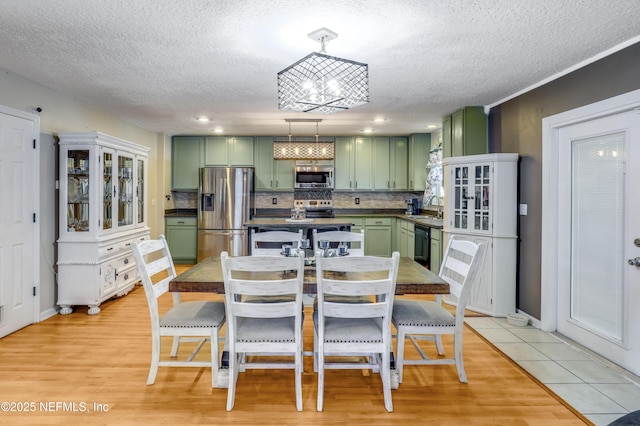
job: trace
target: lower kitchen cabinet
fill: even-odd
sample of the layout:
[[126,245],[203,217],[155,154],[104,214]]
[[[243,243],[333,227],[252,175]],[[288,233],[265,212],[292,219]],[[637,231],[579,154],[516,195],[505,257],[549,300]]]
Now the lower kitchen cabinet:
[[197,218],[193,217],[172,217],[165,219],[165,234],[174,263],[190,264],[197,262]]
[[392,229],[391,225],[392,219],[390,217],[376,218],[364,218],[365,232],[365,255],[391,257],[392,239]]
[[430,261],[429,268],[434,274],[438,275],[439,273],[443,253],[442,252],[443,249],[442,244],[442,230],[435,228],[431,228],[430,243]]
[[396,225],[397,247],[401,257],[409,257],[413,260],[415,253],[415,227],[414,223],[406,220],[398,219]]

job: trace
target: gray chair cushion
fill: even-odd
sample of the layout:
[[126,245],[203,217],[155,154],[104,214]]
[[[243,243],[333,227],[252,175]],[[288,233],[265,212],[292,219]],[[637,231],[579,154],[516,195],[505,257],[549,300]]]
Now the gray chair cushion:
[[[325,342],[348,343],[352,342],[355,343],[377,343],[382,342],[382,318],[347,318],[325,317]],[[313,318],[315,327],[317,332],[318,313],[314,311]]]
[[393,308],[392,321],[395,326],[446,326],[455,327],[455,317],[438,303],[430,301],[422,301],[395,299]]
[[295,342],[295,317],[273,318],[257,318],[237,317],[237,340],[241,342]]
[[159,323],[160,327],[219,327],[225,322],[225,308],[223,302],[197,301],[183,302],[173,307],[165,314],[161,317]]

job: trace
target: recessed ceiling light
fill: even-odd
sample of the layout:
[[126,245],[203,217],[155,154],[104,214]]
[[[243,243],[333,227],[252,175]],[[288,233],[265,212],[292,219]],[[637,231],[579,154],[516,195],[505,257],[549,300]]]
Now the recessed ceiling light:
[[374,131],[374,130],[370,128],[366,128],[362,130],[364,134],[365,133],[373,133]]
[[202,122],[208,122],[210,121],[209,117],[204,116],[200,116],[196,118],[197,121]]
[[218,127],[218,128],[213,129],[213,132],[216,133],[223,133],[223,129]]
[[427,125],[427,128],[433,129],[434,128],[438,128],[439,126],[435,124],[429,124],[431,125]]
[[387,121],[387,119],[383,117],[375,117],[373,121],[378,123]]

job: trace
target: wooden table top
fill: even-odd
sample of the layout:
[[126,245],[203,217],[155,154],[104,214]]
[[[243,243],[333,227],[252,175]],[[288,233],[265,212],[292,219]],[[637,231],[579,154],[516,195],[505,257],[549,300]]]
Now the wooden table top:
[[[169,291],[178,292],[204,292],[224,294],[224,285],[220,257],[209,257],[176,277],[169,283]],[[449,294],[449,284],[410,258],[402,257],[400,261],[396,285],[396,294]],[[317,292],[315,267],[305,267],[304,294],[313,294]]]

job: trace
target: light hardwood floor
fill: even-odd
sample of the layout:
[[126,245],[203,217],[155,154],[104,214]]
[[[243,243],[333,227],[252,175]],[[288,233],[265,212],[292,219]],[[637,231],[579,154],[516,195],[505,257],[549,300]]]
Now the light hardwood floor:
[[[467,327],[464,348],[468,384],[460,384],[454,366],[407,366],[403,383],[393,393],[394,412],[385,412],[380,377],[367,371],[333,370],[326,373],[324,412],[316,412],[317,383],[311,359],[306,359],[303,380],[304,411],[296,412],[292,371],[253,370],[240,374],[234,411],[225,412],[226,389],[210,389],[210,369],[160,367],[155,385],[146,386],[150,354],[150,329],[145,296],[142,287],[136,287],[128,296],[103,303],[100,315],[88,316],[86,307],[77,307],[71,315],[54,317],[21,330],[0,340],[0,401],[9,402],[9,408],[27,410],[22,412],[7,412],[5,403],[0,414],[0,424],[22,425],[85,424],[95,425],[168,424],[303,425],[326,424],[372,425],[421,424],[444,425],[581,425],[589,422],[558,400],[543,387]],[[312,350],[311,310],[307,310],[305,317],[305,350]],[[187,299],[221,297],[213,295],[186,295]],[[162,301],[167,307],[170,302],[168,297]],[[209,356],[204,348],[200,356]]]

